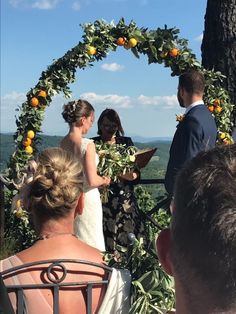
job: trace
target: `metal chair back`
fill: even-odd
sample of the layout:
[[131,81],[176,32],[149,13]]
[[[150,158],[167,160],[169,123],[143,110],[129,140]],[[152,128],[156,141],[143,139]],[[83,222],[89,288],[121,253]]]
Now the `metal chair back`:
[[[60,289],[64,288],[71,289],[79,288],[86,292],[86,314],[92,314],[92,289],[97,286],[105,288],[108,284],[111,276],[112,268],[108,267],[108,266],[88,261],[76,259],[52,259],[48,260],[44,260],[20,265],[1,272],[2,279],[18,274],[21,272],[26,272],[35,267],[40,270],[40,275],[46,277],[46,282],[30,284],[9,285],[5,285],[7,292],[14,292],[16,296],[17,310],[17,314],[24,314],[25,304],[24,291],[34,289],[49,289],[52,291],[53,299],[53,314],[59,314],[59,293]],[[103,269],[104,275],[102,279],[96,280],[83,281],[77,280],[79,281],[68,282],[66,279],[69,269],[69,265],[73,265],[72,264],[93,266],[93,274],[95,269]],[[55,271],[60,271],[61,278],[55,278]],[[5,294],[3,302],[7,302]],[[79,270],[78,272],[78,278],[79,276]],[[65,263],[67,266],[66,268]],[[74,266],[73,271],[74,273]],[[78,311],[79,314],[79,308]]]

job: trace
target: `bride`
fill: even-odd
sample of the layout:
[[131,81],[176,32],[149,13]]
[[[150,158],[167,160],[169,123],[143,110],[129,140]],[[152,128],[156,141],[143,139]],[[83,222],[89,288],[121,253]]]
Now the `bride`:
[[102,221],[103,221],[102,214],[102,206],[98,187],[110,185],[110,178],[106,177],[102,177],[97,174],[98,155],[96,154],[95,145],[92,140],[83,137],[92,126],[94,119],[94,109],[90,103],[85,100],[78,100],[76,101],[72,101],[64,105],[62,115],[64,119],[69,125],[69,132],[63,139],[60,145],[63,149],[73,153],[83,162],[84,180],[84,184],[83,188],[84,194],[84,206],[82,215],[77,214],[75,218],[74,225],[75,232],[81,240],[90,245],[97,248],[102,251],[105,251],[105,246]]

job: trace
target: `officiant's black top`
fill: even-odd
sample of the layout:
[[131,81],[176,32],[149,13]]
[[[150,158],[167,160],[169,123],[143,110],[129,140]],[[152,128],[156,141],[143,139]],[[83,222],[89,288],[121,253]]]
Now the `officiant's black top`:
[[[108,189],[112,192],[108,194],[108,202],[103,204],[103,229],[106,247],[107,251],[114,254],[118,251],[119,255],[124,255],[128,253],[125,251],[120,251],[119,246],[124,247],[128,247],[128,234],[133,233],[137,239],[143,238],[146,243],[146,235],[143,220],[142,212],[139,210],[134,191],[134,184],[139,183],[140,177],[133,181],[122,180],[121,182],[112,182]],[[130,137],[118,136],[116,138],[116,144],[124,144],[127,146],[134,146],[132,139]],[[93,137],[94,142],[98,143],[102,141],[101,136]],[[136,172],[140,174],[139,170]]]

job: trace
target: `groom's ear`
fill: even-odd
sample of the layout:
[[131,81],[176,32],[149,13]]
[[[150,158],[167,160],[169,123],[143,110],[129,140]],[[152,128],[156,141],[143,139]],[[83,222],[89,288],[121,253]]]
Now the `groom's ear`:
[[172,266],[170,258],[170,245],[171,239],[170,230],[171,229],[167,228],[163,230],[162,230],[158,236],[157,240],[156,241],[156,245],[158,256],[159,259],[163,267],[166,272],[167,273],[172,276],[173,274]]

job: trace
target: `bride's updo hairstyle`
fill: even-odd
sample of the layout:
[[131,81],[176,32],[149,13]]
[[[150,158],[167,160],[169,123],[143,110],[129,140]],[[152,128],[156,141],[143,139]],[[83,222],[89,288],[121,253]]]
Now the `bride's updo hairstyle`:
[[69,124],[75,123],[79,121],[81,117],[89,117],[90,115],[94,110],[93,106],[88,102],[89,101],[79,99],[79,100],[69,102],[63,106],[63,110],[62,115],[65,121]]
[[42,221],[49,218],[53,218],[55,219],[64,217],[75,207],[81,191],[82,191],[82,167],[79,161],[70,153],[60,148],[49,148],[45,150],[39,155],[37,159],[29,181],[26,180],[20,192],[24,207],[27,211],[32,212],[34,217]]

